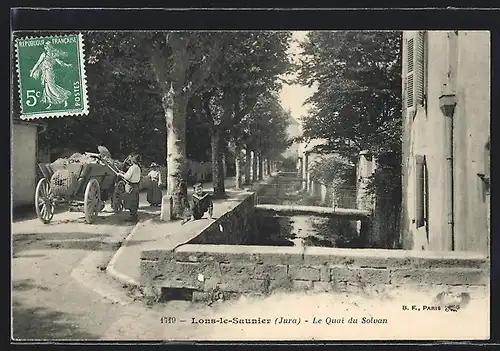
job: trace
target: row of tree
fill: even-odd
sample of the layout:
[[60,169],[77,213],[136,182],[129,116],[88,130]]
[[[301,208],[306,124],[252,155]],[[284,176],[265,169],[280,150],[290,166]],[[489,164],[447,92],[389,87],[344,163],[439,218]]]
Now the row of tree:
[[[84,34],[90,109],[88,116],[49,120],[49,128],[41,142],[52,148],[68,146],[85,150],[103,144],[118,156],[135,150],[148,159],[167,160],[167,195],[173,198],[173,217],[182,217],[187,203],[187,178],[186,159],[202,160],[211,159],[213,169],[214,195],[221,198],[225,194],[223,160],[228,152],[235,155],[238,187],[242,180],[242,174],[249,174],[250,155],[253,154],[254,171],[262,168],[266,160],[276,158],[288,145],[286,130],[291,115],[280,106],[278,94],[282,83],[282,78],[291,68],[287,53],[291,32],[167,32],[89,32]],[[244,172],[239,168],[242,164],[247,165]],[[241,156],[246,149],[246,157]]]

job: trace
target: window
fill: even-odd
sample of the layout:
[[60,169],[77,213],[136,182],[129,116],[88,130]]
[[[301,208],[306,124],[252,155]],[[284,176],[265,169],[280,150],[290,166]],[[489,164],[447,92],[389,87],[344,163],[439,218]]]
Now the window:
[[419,31],[419,32],[408,34],[407,39],[406,74],[406,103],[408,109],[415,109],[416,106],[420,105],[425,106],[426,84],[427,56],[427,52],[426,48],[427,44],[427,32]]
[[415,155],[415,166],[416,164],[415,173],[415,220],[416,228],[420,228],[426,224],[426,216],[428,216],[428,203],[427,199],[428,195],[428,190],[426,191],[428,181],[426,173],[425,156],[419,155]]

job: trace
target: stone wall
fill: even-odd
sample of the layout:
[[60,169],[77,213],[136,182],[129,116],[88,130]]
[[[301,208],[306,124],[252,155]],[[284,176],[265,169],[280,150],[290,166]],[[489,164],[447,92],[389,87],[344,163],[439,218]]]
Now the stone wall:
[[253,235],[255,235],[255,218],[254,214],[255,210],[256,197],[255,193],[252,193],[239,204],[216,220],[199,235],[189,242],[189,244],[199,244],[232,245],[249,244],[254,241]]
[[418,289],[436,285],[448,287],[457,286],[469,289],[486,289],[489,284],[489,260],[480,254],[461,252],[441,252],[373,249],[346,249],[319,247],[281,246],[255,246],[255,208],[256,194],[251,193],[236,206],[219,218],[191,241],[174,249],[147,249],[142,251],[140,264],[141,285],[158,292],[158,288],[182,288],[192,290],[196,299],[208,297],[216,287],[229,295],[245,293],[270,294],[274,291],[312,290],[317,291],[358,292],[413,286]]
[[175,251],[151,250],[142,251],[141,260],[142,282],[145,286],[194,289],[199,294],[208,294],[216,287],[229,294],[253,293],[266,294],[276,291],[305,290],[346,292],[351,291],[365,291],[369,289],[392,288],[413,286],[419,288],[436,285],[453,286],[459,285],[470,289],[483,288],[489,285],[488,260],[480,256],[452,253],[410,252],[402,250],[349,249],[310,247],[238,246],[230,245],[187,245],[179,246]]

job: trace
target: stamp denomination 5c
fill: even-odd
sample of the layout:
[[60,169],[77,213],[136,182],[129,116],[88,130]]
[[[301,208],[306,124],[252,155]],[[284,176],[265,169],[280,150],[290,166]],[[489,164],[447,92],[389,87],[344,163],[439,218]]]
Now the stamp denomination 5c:
[[52,117],[59,117],[73,115],[87,115],[89,111],[85,70],[82,33],[66,35],[19,38],[16,41],[17,74],[21,106],[21,118],[26,119]]

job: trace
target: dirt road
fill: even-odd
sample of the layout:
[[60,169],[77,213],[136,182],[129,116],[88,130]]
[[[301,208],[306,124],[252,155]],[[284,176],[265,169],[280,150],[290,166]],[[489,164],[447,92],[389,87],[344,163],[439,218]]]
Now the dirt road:
[[[29,219],[13,223],[12,299],[13,309],[13,334],[15,338],[72,339],[87,338],[96,339],[114,319],[118,311],[118,305],[113,303],[103,303],[102,296],[85,287],[72,277],[72,272],[87,257],[93,253],[93,271],[97,275],[116,250],[117,245],[133,227],[122,222],[127,214],[113,215],[107,213],[93,225],[85,224],[80,213],[67,213],[55,214],[53,221],[48,225],[44,225],[37,219]],[[101,273],[105,280],[106,275]]]

